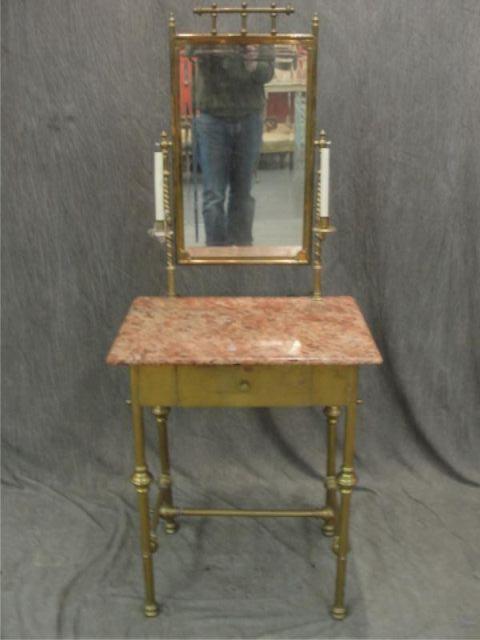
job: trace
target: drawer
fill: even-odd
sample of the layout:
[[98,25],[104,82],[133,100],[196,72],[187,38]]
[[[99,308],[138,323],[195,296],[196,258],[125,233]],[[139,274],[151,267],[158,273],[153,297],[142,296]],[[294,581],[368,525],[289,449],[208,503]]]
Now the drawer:
[[311,400],[312,380],[312,371],[307,367],[283,366],[231,366],[215,366],[181,367],[177,368],[177,387],[179,404],[183,406],[223,406],[227,407],[282,406],[309,405]]
[[267,407],[274,406],[307,406],[329,404],[344,404],[356,398],[356,367],[312,367],[300,365],[269,366],[252,366],[178,367],[177,372],[177,385],[178,401],[181,406]]

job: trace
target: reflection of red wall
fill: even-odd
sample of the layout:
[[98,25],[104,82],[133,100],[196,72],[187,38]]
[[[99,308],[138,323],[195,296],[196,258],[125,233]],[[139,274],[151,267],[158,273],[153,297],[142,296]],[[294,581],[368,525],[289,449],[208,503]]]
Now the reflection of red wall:
[[[279,122],[285,122],[289,114],[289,93],[270,93],[267,102],[267,110],[266,117],[274,117]],[[293,112],[289,115],[293,118]]]
[[192,99],[191,95],[192,79],[192,63],[186,56],[181,53],[179,58],[180,74],[180,111],[182,116],[192,115]]

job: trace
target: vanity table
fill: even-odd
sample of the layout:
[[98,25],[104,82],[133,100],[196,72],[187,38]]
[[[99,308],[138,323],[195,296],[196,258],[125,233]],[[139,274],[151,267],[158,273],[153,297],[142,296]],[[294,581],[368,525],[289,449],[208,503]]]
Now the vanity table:
[[[358,370],[360,365],[380,364],[381,358],[360,311],[351,297],[298,298],[204,297],[181,298],[140,297],[133,302],[108,357],[108,365],[129,365],[136,465],[131,480],[139,493],[142,549],[146,590],[145,615],[154,617],[159,611],[155,600],[152,555],[157,546],[155,530],[160,518],[165,520],[166,532],[176,532],[178,516],[273,516],[318,518],[324,521],[324,535],[335,535],[333,548],[337,556],[337,573],[335,597],[332,615],[339,620],[345,616],[344,590],[348,537],[348,523],[351,491],[355,485],[354,458],[355,421],[358,398]],[[326,506],[284,510],[250,510],[196,509],[174,506],[167,439],[167,418],[171,407],[239,407],[310,406],[324,405],[328,423],[328,456],[326,474]],[[159,427],[161,472],[159,497],[151,520],[149,513],[149,487],[152,481],[145,457],[143,407],[152,407]],[[338,475],[335,464],[337,423],[342,405],[346,407],[346,420],[342,467]],[[337,486],[341,495],[341,506],[337,506]]]
[[[354,469],[354,448],[359,366],[381,364],[381,357],[357,304],[350,296],[323,297],[321,293],[321,250],[323,241],[334,231],[329,216],[329,144],[323,131],[318,140],[313,140],[318,17],[312,21],[313,35],[278,35],[275,25],[278,14],[291,15],[292,8],[248,9],[244,2],[240,9],[213,7],[194,10],[200,15],[210,15],[212,22],[211,34],[176,35],[173,16],[170,21],[173,114],[173,142],[164,133],[155,157],[156,222],[150,234],[166,246],[168,295],[164,297],[138,297],[132,303],[107,358],[108,365],[129,367],[130,375],[135,464],[131,481],[138,495],[145,590],[144,615],[154,618],[160,611],[155,598],[153,556],[158,546],[158,525],[163,520],[165,533],[175,534],[181,517],[306,517],[320,520],[323,534],[332,538],[337,568],[332,617],[341,620],[347,615],[344,598],[347,554],[349,550],[348,530],[351,493],[357,481]],[[258,53],[266,42],[270,64],[275,46],[299,46],[307,56],[306,85],[306,128],[295,136],[305,154],[305,164],[288,173],[290,182],[300,178],[303,184],[299,207],[293,207],[291,215],[303,210],[300,230],[289,246],[275,244],[265,245],[196,247],[185,245],[186,206],[192,186],[184,173],[179,97],[179,60],[189,54],[193,66],[204,57],[245,61],[246,69],[255,69],[244,47]],[[177,505],[173,497],[167,429],[169,411],[176,407],[294,407],[323,406],[327,422],[327,455],[324,504],[276,509],[210,509]],[[313,296],[307,297],[178,297],[175,290],[175,269],[177,264],[313,264]],[[159,437],[160,476],[155,502],[148,500],[153,479],[146,459],[143,411],[149,407],[156,418]],[[246,17],[254,12],[271,14],[271,34],[247,34]],[[242,33],[217,35],[217,16],[222,13],[240,13]],[[337,469],[337,425],[343,408],[345,412],[342,463]],[[320,151],[315,207],[312,195],[315,167],[315,149]],[[209,194],[205,179],[203,187],[204,217]],[[275,215],[271,229],[273,239],[278,222]],[[261,196],[260,187],[250,186],[252,192]],[[268,210],[268,197],[262,206]]]

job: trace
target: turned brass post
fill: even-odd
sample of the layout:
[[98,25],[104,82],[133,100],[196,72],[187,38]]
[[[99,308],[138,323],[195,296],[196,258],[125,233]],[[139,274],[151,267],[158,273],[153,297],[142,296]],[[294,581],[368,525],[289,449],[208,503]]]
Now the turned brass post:
[[240,14],[241,16],[241,34],[243,35],[247,34],[247,17],[248,15],[246,10],[247,8],[247,4],[246,2],[242,2],[242,10]]
[[159,486],[159,493],[153,521],[156,528],[159,517],[165,518],[165,533],[172,534],[178,530],[178,525],[172,515],[162,515],[162,507],[169,509],[173,509],[172,490],[172,485],[170,469],[170,460],[168,442],[168,438],[167,421],[170,409],[165,407],[155,406],[152,412],[155,417],[158,430],[159,444],[160,473]]
[[322,528],[324,535],[331,537],[335,532],[335,526],[337,510],[337,497],[336,466],[335,462],[336,454],[336,434],[338,419],[340,415],[340,408],[337,406],[328,406],[324,408],[324,413],[327,418],[327,465],[325,482],[326,494],[326,505],[331,508],[334,516],[331,520],[326,521]]
[[138,502],[140,515],[141,541],[145,589],[145,597],[144,612],[147,617],[153,617],[159,614],[159,606],[155,600],[154,579],[151,552],[151,532],[149,514],[149,487],[152,481],[152,477],[147,467],[145,456],[145,443],[144,434],[143,411],[138,401],[138,371],[137,367],[131,367],[131,403],[135,450],[135,468],[130,481],[135,487],[138,497]]
[[337,477],[337,483],[341,496],[341,502],[338,527],[337,568],[335,598],[331,613],[335,619],[340,620],[346,616],[346,608],[344,602],[346,567],[348,548],[348,530],[351,495],[357,480],[354,470],[354,452],[355,430],[357,403],[352,402],[347,405],[347,413],[342,467]]
[[173,236],[173,228],[170,204],[170,178],[171,174],[170,167],[170,153],[172,146],[172,142],[168,140],[166,131],[162,131],[160,147],[163,155],[163,200],[165,219],[165,237],[166,247],[167,269],[167,288],[169,297],[175,297],[175,268],[174,259]]
[[212,23],[211,28],[211,34],[216,36],[217,32],[217,17],[218,15],[216,11],[217,7],[217,3],[212,3],[212,8],[211,19]]
[[277,32],[277,20],[276,3],[272,1],[271,6],[271,10],[272,8],[271,15],[271,34],[276,36]]

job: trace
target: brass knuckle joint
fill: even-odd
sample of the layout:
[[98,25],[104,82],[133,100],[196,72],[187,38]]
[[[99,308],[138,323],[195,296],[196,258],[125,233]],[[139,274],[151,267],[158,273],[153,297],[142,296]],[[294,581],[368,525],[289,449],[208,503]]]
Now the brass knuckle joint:
[[170,487],[172,483],[170,475],[161,473],[163,474],[160,475],[159,484],[160,488],[166,489]]
[[137,468],[130,478],[131,483],[138,489],[147,488],[151,484],[152,480],[152,476],[149,471],[145,468]]
[[337,481],[335,476],[326,476],[324,485],[327,490],[336,490],[337,488]]
[[161,518],[170,518],[173,516],[177,515],[178,511],[175,509],[169,506],[161,506],[158,511]]
[[337,406],[328,406],[324,408],[324,413],[327,418],[337,420],[341,413],[340,408]]
[[346,493],[350,492],[357,483],[357,478],[353,468],[347,467],[343,467],[341,471],[337,477],[337,483],[342,493]]
[[166,417],[167,419],[169,413],[169,409],[164,407],[159,406],[155,406],[152,410],[152,414],[154,415],[157,420],[166,420]]
[[323,512],[319,517],[327,522],[329,522],[335,519],[335,513],[333,509],[333,508],[327,506],[322,509],[322,513]]

